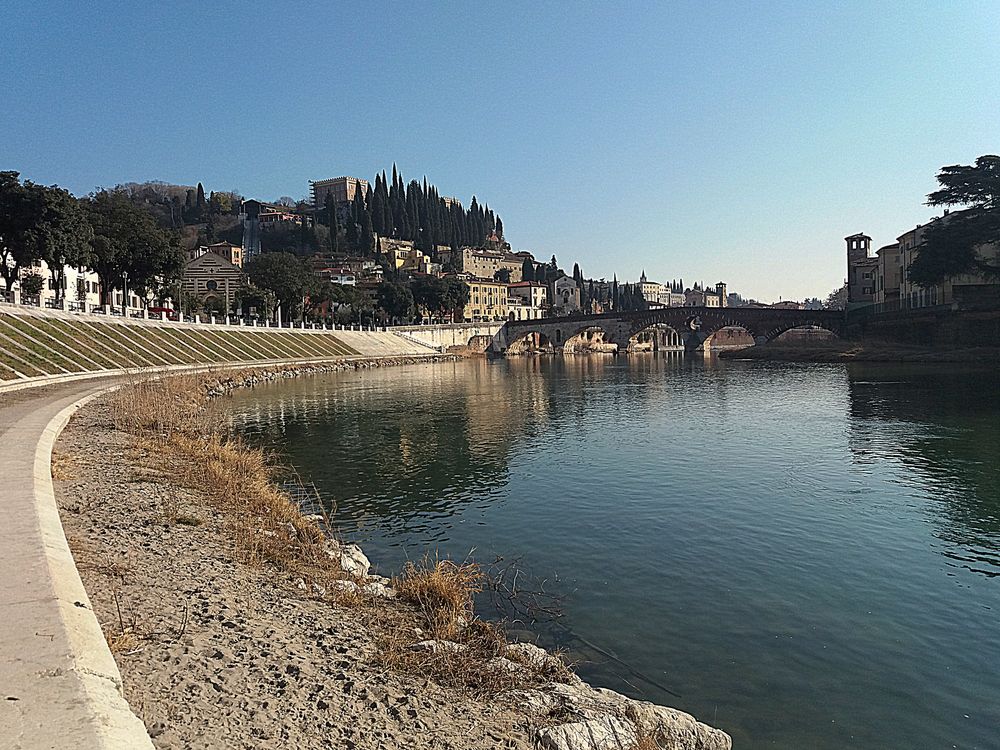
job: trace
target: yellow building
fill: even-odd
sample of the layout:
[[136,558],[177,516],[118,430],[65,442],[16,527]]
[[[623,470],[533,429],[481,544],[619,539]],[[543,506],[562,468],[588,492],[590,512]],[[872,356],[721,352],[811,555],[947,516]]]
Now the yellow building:
[[472,322],[489,322],[506,320],[508,313],[508,292],[507,285],[496,281],[468,277],[463,279],[469,287],[469,299],[464,309],[464,320]]

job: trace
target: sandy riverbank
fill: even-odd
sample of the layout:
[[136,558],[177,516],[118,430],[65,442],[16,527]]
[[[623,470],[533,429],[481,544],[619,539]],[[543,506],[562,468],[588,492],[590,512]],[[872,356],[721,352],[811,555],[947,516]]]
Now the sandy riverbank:
[[981,363],[1000,362],[1000,348],[992,347],[937,349],[910,346],[894,343],[870,341],[829,340],[824,342],[785,344],[777,342],[742,349],[719,352],[719,358],[799,362],[897,362],[950,363]]
[[[431,652],[408,648],[428,639],[430,629],[419,608],[392,595],[387,580],[361,571],[304,573],[306,568],[247,560],[233,534],[246,519],[233,519],[210,495],[202,479],[190,481],[191,458],[116,428],[107,396],[76,415],[57,445],[53,471],[63,524],[82,577],[123,675],[125,695],[159,748],[464,748],[469,750],[537,748],[729,748],[730,738],[682,713],[589,687],[540,650],[498,642],[485,649],[470,637],[461,658],[447,655],[452,647],[439,641]],[[251,385],[264,377],[226,375],[203,389],[218,396],[234,385]],[[447,661],[466,672],[502,671],[502,679],[476,683],[447,671]],[[401,652],[387,655],[401,640],[407,640]],[[480,653],[485,663],[462,661]],[[280,376],[302,374],[287,368]]]

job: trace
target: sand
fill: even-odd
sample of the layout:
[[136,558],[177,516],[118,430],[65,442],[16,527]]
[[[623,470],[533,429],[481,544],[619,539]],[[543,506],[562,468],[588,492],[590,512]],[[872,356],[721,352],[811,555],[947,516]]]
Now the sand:
[[[54,477],[64,528],[97,616],[109,637],[124,680],[125,696],[159,748],[460,748],[468,750],[534,747],[535,720],[501,698],[479,700],[421,678],[378,666],[376,634],[364,610],[315,599],[280,571],[251,567],[236,560],[219,514],[200,497],[174,484],[162,457],[143,454],[124,433],[114,431],[99,402],[77,415],[59,440],[54,456]],[[164,507],[188,523],[166,523]]]

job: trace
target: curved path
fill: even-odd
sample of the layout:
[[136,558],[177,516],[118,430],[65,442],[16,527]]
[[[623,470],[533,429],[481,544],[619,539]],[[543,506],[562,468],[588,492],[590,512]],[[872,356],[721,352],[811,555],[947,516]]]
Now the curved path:
[[50,463],[52,446],[73,412],[93,397],[113,386],[117,379],[104,377],[59,384],[0,394],[0,571],[0,743],[0,747],[22,750],[41,748],[153,748],[143,724],[131,711],[121,692],[121,677],[89,602],[64,535],[52,489]]

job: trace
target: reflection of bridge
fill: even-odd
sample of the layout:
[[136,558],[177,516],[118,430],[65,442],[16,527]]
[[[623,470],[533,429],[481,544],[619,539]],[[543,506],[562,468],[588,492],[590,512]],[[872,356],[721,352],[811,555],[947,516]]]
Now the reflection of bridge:
[[734,308],[673,307],[639,311],[506,322],[493,338],[489,349],[495,353],[505,353],[511,345],[532,338],[542,345],[561,350],[569,339],[587,330],[602,330],[605,343],[617,344],[620,351],[625,351],[636,336],[644,331],[667,327],[675,332],[687,351],[695,351],[715,332],[726,327],[734,326],[743,328],[753,337],[756,344],[762,344],[790,329],[805,326],[814,326],[826,329],[839,336],[843,335],[844,315],[843,311],[815,310],[793,310],[773,308]]

